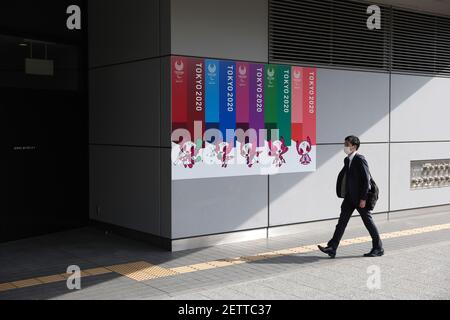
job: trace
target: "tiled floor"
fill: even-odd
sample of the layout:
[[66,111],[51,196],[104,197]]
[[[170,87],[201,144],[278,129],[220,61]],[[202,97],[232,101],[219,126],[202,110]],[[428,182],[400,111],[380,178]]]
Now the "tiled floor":
[[[106,235],[100,230],[88,228],[0,245],[0,299],[245,299],[450,299],[450,212],[435,211],[427,214],[410,211],[397,215],[393,213],[389,222],[384,215],[376,216],[380,232],[390,237],[384,240],[386,256],[374,259],[361,258],[370,248],[370,242],[350,241],[339,249],[337,258],[332,261],[316,250],[256,260],[248,258],[244,261],[230,265],[230,260],[222,261],[215,260],[257,255],[273,251],[312,245],[327,241],[333,230],[336,220],[313,225],[300,234],[172,253],[160,250],[143,243],[113,235]],[[87,272],[81,279],[82,290],[69,291],[65,281],[57,281],[70,265],[76,265]],[[344,238],[351,239],[366,237],[367,233],[359,217],[354,217],[350,223]],[[368,283],[370,267],[379,269],[380,289],[369,289]],[[445,226],[440,230],[429,230],[427,226]],[[414,233],[403,231],[417,229]]]

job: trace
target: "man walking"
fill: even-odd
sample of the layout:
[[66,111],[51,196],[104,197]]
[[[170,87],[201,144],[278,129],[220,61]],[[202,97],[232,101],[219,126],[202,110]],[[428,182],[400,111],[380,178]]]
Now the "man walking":
[[318,246],[321,251],[327,254],[332,258],[336,257],[336,252],[347,225],[355,209],[358,211],[372,239],[372,250],[363,256],[368,257],[375,257],[382,256],[384,252],[378,230],[373,220],[371,213],[366,205],[369,189],[370,191],[370,174],[368,164],[364,156],[358,153],[360,142],[359,138],[355,136],[350,136],[345,139],[344,152],[348,155],[344,161],[344,167],[339,175],[337,184],[337,188],[344,198],[341,207],[341,214],[332,239],[328,242],[327,247]]

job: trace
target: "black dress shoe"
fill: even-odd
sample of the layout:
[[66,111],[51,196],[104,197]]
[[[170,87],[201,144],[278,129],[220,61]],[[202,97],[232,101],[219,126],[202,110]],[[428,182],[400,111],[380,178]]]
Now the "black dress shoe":
[[372,249],[369,253],[365,254],[364,253],[364,257],[379,257],[384,255],[384,250],[382,249]]
[[335,258],[336,254],[336,250],[331,247],[323,247],[319,245],[318,246],[319,250],[326,254],[331,258]]

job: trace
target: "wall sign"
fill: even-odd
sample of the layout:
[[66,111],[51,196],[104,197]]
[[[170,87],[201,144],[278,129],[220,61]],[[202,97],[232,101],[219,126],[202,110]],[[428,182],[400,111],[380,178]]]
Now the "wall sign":
[[267,175],[283,173],[316,171],[316,93],[317,73],[315,68],[268,64],[261,64],[227,60],[216,60],[173,56],[171,63],[172,101],[172,179],[176,180],[249,175]]

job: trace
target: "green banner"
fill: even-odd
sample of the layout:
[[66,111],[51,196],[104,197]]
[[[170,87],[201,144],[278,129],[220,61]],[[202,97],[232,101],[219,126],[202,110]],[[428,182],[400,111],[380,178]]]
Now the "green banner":
[[278,116],[278,101],[279,85],[277,79],[279,71],[278,67],[275,65],[266,65],[265,84],[265,128],[268,130],[267,135],[267,140],[278,140],[278,137],[272,137],[271,130],[274,129],[278,129],[278,124],[277,120]]

